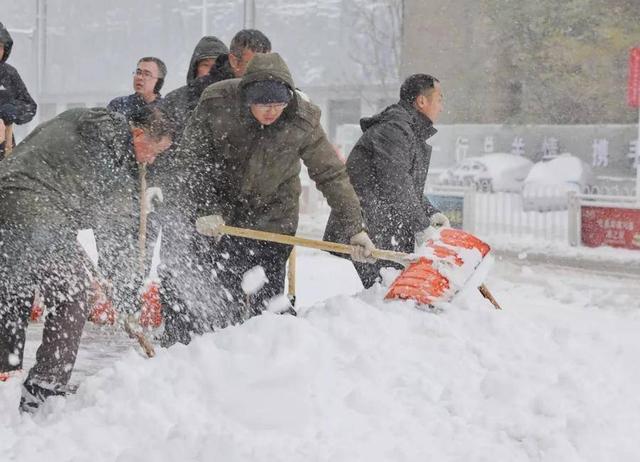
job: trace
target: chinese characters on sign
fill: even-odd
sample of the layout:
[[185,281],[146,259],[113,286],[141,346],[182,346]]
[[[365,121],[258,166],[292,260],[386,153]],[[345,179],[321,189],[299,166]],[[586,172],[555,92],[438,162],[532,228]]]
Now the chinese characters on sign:
[[513,142],[512,144],[512,148],[511,153],[518,156],[521,156],[525,154],[525,150],[524,149],[525,145],[524,141],[522,137],[515,137]]
[[582,227],[582,241],[584,245],[592,247],[603,246],[623,247],[630,249],[640,249],[640,209],[631,209],[600,207],[583,206],[581,209]]
[[463,137],[458,137],[456,140],[456,146],[455,150],[456,162],[459,162],[463,160],[467,157],[467,153],[469,148],[469,142],[467,138]]
[[607,167],[609,160],[608,139],[594,139],[593,144],[593,157],[592,166],[597,167]]
[[[516,156],[525,156],[534,161],[548,161],[566,153],[576,156],[598,170],[597,174],[604,174],[630,176],[633,169],[640,164],[640,153],[638,152],[636,136],[631,134],[628,128],[609,135],[606,127],[598,127],[597,131],[580,128],[579,135],[559,129],[559,135],[549,130],[541,133],[533,128],[531,133],[527,132],[521,134],[521,128],[514,133],[490,131],[482,132],[480,127],[474,127],[456,132],[455,127],[451,127],[449,133],[434,143],[430,143],[441,158],[458,163],[472,156],[479,156],[496,153],[510,153]],[[424,141],[429,144],[429,140]]]
[[634,140],[630,142],[629,147],[629,152],[627,155],[628,158],[632,160],[632,166],[637,169],[640,165],[640,153],[638,150],[638,140]]
[[484,148],[483,152],[486,154],[493,153],[495,148],[494,143],[494,136],[485,136],[484,141]]
[[557,157],[559,153],[558,142],[557,138],[553,137],[545,137],[542,144],[542,160],[549,160]]

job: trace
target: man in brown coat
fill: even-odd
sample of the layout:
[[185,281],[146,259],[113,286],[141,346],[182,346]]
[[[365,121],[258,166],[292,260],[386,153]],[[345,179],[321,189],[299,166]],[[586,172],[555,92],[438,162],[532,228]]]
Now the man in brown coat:
[[[364,229],[359,201],[349,181],[344,165],[339,161],[320,124],[320,110],[296,90],[288,68],[278,53],[255,55],[242,79],[233,79],[217,83],[206,89],[185,130],[179,152],[182,166],[178,171],[188,189],[192,220],[203,215],[219,215],[219,221],[234,226],[294,235],[298,226],[301,160],[308,169],[309,174],[325,197],[357,249],[354,259],[368,259],[374,247]],[[214,270],[218,278],[214,283],[217,288],[222,288],[225,310],[240,320],[263,311],[270,299],[284,291],[285,264],[292,248],[287,246],[224,236],[218,241],[208,238],[203,253],[204,260],[208,260],[204,273]],[[257,293],[245,294],[241,288],[243,273],[256,266],[263,266],[268,281]]]

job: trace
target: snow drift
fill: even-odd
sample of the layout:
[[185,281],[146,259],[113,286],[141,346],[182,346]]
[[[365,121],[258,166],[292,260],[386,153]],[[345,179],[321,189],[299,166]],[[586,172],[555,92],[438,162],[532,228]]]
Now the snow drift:
[[[298,318],[267,313],[240,325],[198,338],[192,344],[161,351],[154,360],[145,360],[133,351],[85,381],[75,396],[52,400],[37,417],[19,416],[16,407],[19,391],[18,381],[0,384],[0,452],[2,460],[43,461],[81,460],[108,461],[194,461],[198,460],[255,461],[549,460],[631,460],[637,454],[640,404],[636,389],[640,374],[631,370],[639,351],[636,333],[639,326],[637,316],[620,323],[607,311],[570,326],[568,320],[581,310],[572,306],[565,317],[524,316],[519,303],[499,313],[477,294],[434,312],[416,310],[411,301],[381,302],[385,288],[375,287],[354,297],[338,296],[305,310]],[[522,293],[522,297],[541,300],[540,293]],[[618,335],[612,338],[599,332],[615,329]]]

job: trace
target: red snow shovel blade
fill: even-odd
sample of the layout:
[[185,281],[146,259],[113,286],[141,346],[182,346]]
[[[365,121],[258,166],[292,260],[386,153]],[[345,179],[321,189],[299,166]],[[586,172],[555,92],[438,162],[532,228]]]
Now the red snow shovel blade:
[[[421,257],[416,261],[410,263],[392,284],[384,299],[410,299],[425,305],[431,305],[435,302],[448,300],[463,287],[455,287],[448,278],[434,267],[434,261],[425,257]],[[432,250],[432,258],[449,263],[453,271],[469,272],[468,276],[463,279],[468,280],[470,276],[490,250],[490,246],[474,236],[463,231],[452,229],[441,229],[439,240],[426,242],[426,247]],[[456,249],[477,249],[481,257],[473,267],[464,268],[463,256],[458,253]]]
[[162,309],[160,297],[159,286],[156,282],[151,282],[146,287],[142,295],[142,308],[139,322],[141,326],[146,327],[156,328],[160,326],[163,320],[162,313]]
[[449,288],[449,280],[433,267],[433,261],[421,256],[417,261],[410,263],[392,284],[384,299],[412,299],[426,305],[430,304],[444,295]]
[[475,249],[479,251],[484,258],[490,250],[490,246],[471,234],[457,229],[446,228],[440,231],[440,242],[454,247],[461,247],[467,249]]

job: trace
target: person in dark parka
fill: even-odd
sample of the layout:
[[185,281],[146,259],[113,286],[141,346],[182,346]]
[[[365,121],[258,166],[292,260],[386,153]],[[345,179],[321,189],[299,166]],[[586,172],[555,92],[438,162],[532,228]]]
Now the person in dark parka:
[[[423,193],[431,156],[431,147],[426,141],[438,131],[433,126],[442,108],[442,93],[439,81],[430,75],[416,74],[407,78],[401,86],[399,102],[388,107],[382,112],[372,117],[361,119],[360,123],[363,133],[351,152],[346,163],[349,177],[360,200],[364,213],[366,226],[373,243],[379,248],[404,252],[413,252],[415,241],[424,242],[425,236],[424,231],[431,225],[450,226],[447,217],[432,206]],[[373,285],[379,277],[379,270],[384,266],[393,266],[388,262],[379,261],[372,264],[354,263],[363,284],[367,288]],[[344,242],[347,234],[342,230],[337,216],[332,212],[328,221],[324,237],[326,241]]]
[[[216,215],[216,221],[235,226],[294,235],[298,226],[301,160],[308,167],[310,176],[327,199],[356,249],[353,258],[364,259],[370,257],[373,247],[363,228],[360,205],[348,178],[343,164],[339,161],[320,124],[320,110],[297,92],[287,66],[277,53],[255,54],[242,79],[231,79],[209,86],[205,91],[185,130],[177,156],[182,166],[175,174],[188,193],[188,202],[183,209],[190,213],[192,223],[200,216]],[[270,299],[283,293],[286,261],[292,248],[288,246],[225,236],[218,241],[205,237],[202,252],[209,260],[201,273],[217,275],[210,290],[222,291],[224,307],[232,318],[237,312],[241,321],[264,310]],[[256,266],[262,266],[268,280],[262,288],[252,294],[245,294],[241,287],[244,272]]]
[[126,96],[117,97],[110,101],[107,107],[109,110],[123,114],[127,120],[141,108],[146,106],[153,107],[162,103],[161,91],[167,74],[167,68],[164,62],[156,57],[143,57],[138,62],[133,77],[133,85],[134,93]]
[[186,80],[186,85],[172,91],[166,95],[162,104],[162,108],[172,120],[178,135],[174,141],[176,145],[189,117],[195,108],[202,93],[207,86],[218,81],[233,77],[233,75],[221,73],[215,65],[217,57],[227,54],[229,50],[225,44],[215,36],[205,36],[200,39],[193,52],[188,68]]
[[[5,125],[14,124],[22,125],[31,121],[36,114],[37,106],[35,102],[30,95],[17,70],[7,62],[12,50],[13,44],[13,39],[4,25],[0,22],[0,118],[4,121]],[[4,156],[4,145],[0,152],[0,161]],[[15,145],[15,140],[5,141],[10,142]]]
[[100,254],[101,274],[113,284],[113,303],[123,311],[131,311],[140,281],[137,263],[138,199],[138,163],[151,163],[170,143],[170,125],[157,109],[143,108],[127,122],[122,115],[101,108],[85,109],[70,109],[40,125],[15,148],[11,156],[0,165],[0,327],[0,372],[6,373],[21,369],[25,344],[25,332],[34,290],[39,287],[48,310],[41,345],[36,354],[36,362],[24,383],[20,409],[29,412],[33,411],[49,396],[63,394],[73,368],[84,324],[88,314],[87,291],[89,282],[76,241],[77,230],[93,227]]

